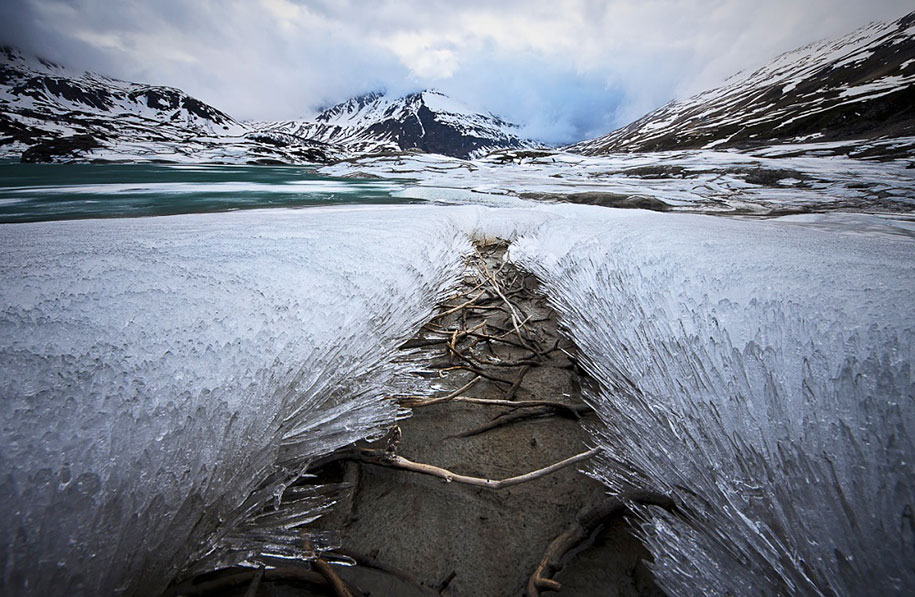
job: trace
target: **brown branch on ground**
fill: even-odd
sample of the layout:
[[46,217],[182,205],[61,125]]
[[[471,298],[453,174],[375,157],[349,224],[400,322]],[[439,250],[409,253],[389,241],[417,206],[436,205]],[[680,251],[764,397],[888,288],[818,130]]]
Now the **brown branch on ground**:
[[570,416],[576,419],[593,411],[587,404],[575,405],[566,405],[558,406],[559,403],[551,403],[545,405],[537,406],[524,410],[519,410],[503,414],[480,426],[446,438],[447,439],[461,439],[475,436],[508,425],[525,420],[555,415]]
[[[238,569],[228,569],[208,580],[196,582],[192,579],[175,586],[165,594],[169,595],[193,597],[224,594],[229,589],[247,584],[251,584],[261,569]],[[263,570],[262,581],[273,582],[280,581],[294,583],[300,583],[315,586],[328,587],[327,580],[318,572],[301,567],[291,567],[286,567]]]
[[342,580],[334,571],[329,563],[321,558],[317,558],[311,563],[317,571],[327,582],[333,591],[336,597],[353,597],[353,594]]
[[[459,311],[463,308],[471,304],[485,293],[485,291],[481,291],[474,299],[471,299],[460,305],[451,308],[441,313],[437,314],[432,317],[430,321],[434,321],[441,318],[451,314]],[[478,288],[482,286],[480,283],[477,287]]]
[[420,406],[428,406],[449,401],[458,396],[470,388],[482,379],[480,376],[475,376],[470,382],[445,396],[433,398],[427,398],[420,396],[394,396],[393,398],[399,401],[401,405],[409,407]]
[[594,538],[606,525],[610,520],[628,513],[627,503],[658,506],[671,510],[676,510],[675,502],[668,497],[657,493],[645,491],[636,491],[621,497],[605,497],[595,505],[586,507],[579,512],[574,522],[562,533],[553,540],[528,582],[527,589],[527,597],[539,597],[542,591],[559,591],[562,584],[552,579],[566,563],[566,556]]
[[256,597],[260,584],[264,576],[265,569],[266,568],[262,565],[258,567],[257,571],[248,588],[245,594],[245,597]]
[[489,373],[469,364],[457,365],[440,369],[440,372],[446,372],[452,370],[465,370],[473,373],[479,376],[494,382],[505,384],[511,387],[515,383],[511,380],[500,377]]
[[438,398],[424,401],[421,397],[410,397],[400,403],[411,408],[421,408],[445,402],[458,402],[515,409],[522,408],[547,407],[557,411],[564,411],[573,418],[579,418],[585,411],[581,410],[584,405],[573,405],[557,401],[541,400],[505,400],[477,398],[465,396],[453,396],[449,398]]
[[543,468],[510,478],[497,480],[475,477],[460,474],[437,466],[411,461],[396,454],[396,443],[391,446],[390,441],[388,449],[351,448],[339,451],[329,458],[335,459],[346,458],[370,464],[403,470],[438,477],[445,481],[465,484],[497,490],[532,481],[550,474],[556,471],[588,459],[597,453],[597,449],[592,449],[573,456]]
[[496,279],[487,266],[484,258],[477,251],[477,255],[479,262],[479,270],[486,279],[490,282],[490,286],[494,291],[503,301],[510,311],[511,320],[519,340],[522,344],[526,344],[526,340],[521,330],[524,324],[515,305],[508,299],[502,291]]
[[509,389],[505,393],[504,399],[508,401],[512,400],[514,396],[519,388],[525,376],[531,369],[531,365],[527,365],[522,366],[514,382]]
[[438,592],[428,587],[416,577],[405,571],[381,562],[374,558],[378,554],[366,555],[345,549],[335,550],[335,553],[352,558],[357,565],[377,570],[393,576],[406,583],[414,586],[423,592],[432,595],[438,594]]

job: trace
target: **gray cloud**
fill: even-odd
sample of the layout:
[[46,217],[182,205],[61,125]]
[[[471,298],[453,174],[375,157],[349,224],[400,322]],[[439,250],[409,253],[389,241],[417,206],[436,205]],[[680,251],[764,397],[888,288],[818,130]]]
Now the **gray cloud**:
[[0,40],[70,66],[131,80],[176,86],[242,119],[276,119],[309,116],[316,109],[358,93],[381,88],[399,92],[434,86],[472,105],[524,124],[526,133],[549,142],[567,142],[607,132],[678,96],[682,97],[717,84],[738,70],[760,66],[779,53],[821,38],[845,33],[870,21],[895,19],[911,9],[911,0],[807,0],[762,0],[751,4],[743,0],[508,0],[503,2],[426,0],[404,1],[182,0],[5,0],[0,7]]

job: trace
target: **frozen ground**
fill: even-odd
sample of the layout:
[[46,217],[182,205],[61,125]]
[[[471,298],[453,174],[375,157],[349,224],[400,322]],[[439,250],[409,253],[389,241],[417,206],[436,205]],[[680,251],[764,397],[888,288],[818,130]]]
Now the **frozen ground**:
[[721,213],[765,214],[792,211],[850,210],[899,213],[915,211],[915,161],[908,159],[880,162],[832,155],[836,144],[777,145],[748,152],[701,150],[615,154],[599,158],[551,151],[505,150],[475,161],[420,154],[357,158],[319,169],[327,175],[363,175],[414,179],[421,190],[408,191],[426,198],[433,196],[431,189],[453,189],[439,192],[442,202],[492,202],[491,194],[507,198],[558,199],[615,206],[651,205],[653,209],[685,210]]
[[[328,502],[319,495],[303,494],[270,516],[255,516],[312,458],[378,431],[398,415],[381,396],[405,384],[403,367],[390,362],[395,348],[421,325],[457,275],[471,236],[495,236],[515,241],[510,255],[540,277],[602,390],[590,397],[604,423],[591,431],[605,455],[593,473],[616,492],[634,484],[666,492],[684,506],[684,519],[646,509],[644,531],[662,584],[682,592],[725,586],[745,595],[748,581],[783,592],[855,592],[864,581],[896,592],[912,588],[912,444],[915,247],[910,224],[876,216],[839,214],[759,221],[551,204],[505,209],[466,207],[313,208],[150,218],[3,225],[0,240],[0,339],[3,503],[8,505],[0,524],[2,583],[7,593],[72,591],[87,594],[154,592],[180,571],[287,552],[295,534]],[[444,177],[463,176],[464,162],[439,161]],[[548,171],[549,164],[520,164],[517,171]]]

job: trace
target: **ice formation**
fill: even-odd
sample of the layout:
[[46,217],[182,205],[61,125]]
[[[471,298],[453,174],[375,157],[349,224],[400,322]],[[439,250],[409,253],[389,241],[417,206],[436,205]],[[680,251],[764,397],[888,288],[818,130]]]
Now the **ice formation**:
[[568,207],[560,210],[577,216],[551,222],[513,243],[511,257],[539,276],[581,353],[584,365],[600,386],[588,396],[602,420],[592,434],[603,455],[591,472],[617,494],[642,487],[672,496],[680,507],[676,515],[654,507],[636,507],[659,584],[673,594],[910,594],[915,588],[915,486],[911,467],[915,454],[915,378],[912,367],[915,345],[915,246],[910,237],[826,232],[776,223]]
[[[635,506],[660,584],[672,593],[899,593],[915,587],[912,461],[915,457],[913,377],[915,250],[910,227],[867,216],[804,217],[769,223],[565,205],[501,208],[422,206],[375,208],[311,208],[152,218],[5,225],[0,240],[0,445],[1,499],[7,513],[0,520],[1,585],[6,593],[157,593],[175,576],[241,560],[301,555],[301,530],[331,502],[333,487],[284,490],[312,458],[379,432],[401,414],[382,396],[409,387],[406,365],[393,359],[396,347],[422,323],[457,276],[470,238],[513,239],[510,257],[540,277],[599,387],[588,395],[602,421],[591,430],[603,456],[591,472],[616,493],[642,487],[672,495],[680,506],[678,514]],[[454,201],[454,192],[427,189],[429,201]]]
[[[282,491],[310,459],[379,431],[400,413],[381,396],[403,387],[406,365],[391,361],[397,346],[417,329],[458,274],[469,241],[451,222],[427,210],[418,226],[416,209],[316,209],[6,225],[0,238],[0,408],[3,423],[0,445],[0,500],[6,513],[0,518],[0,584],[5,594],[155,594],[180,573],[267,554],[284,555],[303,546],[299,526],[313,519],[328,502],[320,490]],[[260,512],[283,497],[279,510]]]

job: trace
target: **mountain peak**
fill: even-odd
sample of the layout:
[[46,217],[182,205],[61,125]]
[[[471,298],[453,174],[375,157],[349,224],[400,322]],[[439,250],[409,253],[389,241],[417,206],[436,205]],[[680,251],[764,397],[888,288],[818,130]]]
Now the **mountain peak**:
[[354,152],[368,152],[418,150],[463,158],[478,156],[497,149],[537,146],[533,142],[521,139],[517,134],[519,127],[490,114],[478,111],[436,89],[426,89],[399,96],[393,96],[381,91],[375,91],[354,97],[323,110],[313,121],[292,121],[262,125],[265,129],[331,143],[341,144]]

